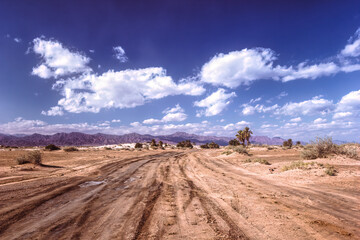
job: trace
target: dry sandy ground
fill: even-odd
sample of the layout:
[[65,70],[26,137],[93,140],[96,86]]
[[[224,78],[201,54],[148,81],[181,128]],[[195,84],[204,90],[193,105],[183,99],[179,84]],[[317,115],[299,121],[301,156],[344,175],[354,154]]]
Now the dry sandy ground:
[[[255,148],[249,151],[253,156],[245,156],[235,153],[228,155],[222,154],[223,150],[158,150],[136,151],[83,151],[67,153],[61,151],[44,153],[44,163],[49,166],[16,165],[14,159],[25,151],[0,151],[0,239],[360,239],[360,161],[339,157],[324,159],[316,159],[318,163],[331,163],[338,171],[337,176],[326,176],[322,167],[315,166],[309,170],[294,170],[282,172],[281,167],[301,158],[297,150],[268,150],[264,148]],[[254,159],[260,157],[267,160],[272,164],[247,163],[243,160],[249,158]]]

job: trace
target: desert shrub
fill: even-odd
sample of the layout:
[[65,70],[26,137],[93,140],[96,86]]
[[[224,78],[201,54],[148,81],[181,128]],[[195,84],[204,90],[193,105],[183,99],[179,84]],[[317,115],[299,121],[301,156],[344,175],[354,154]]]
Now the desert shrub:
[[206,144],[200,145],[200,148],[205,149],[209,149],[209,146],[207,142]]
[[318,163],[312,162],[306,162],[300,161],[296,161],[294,162],[293,162],[289,165],[284,166],[281,170],[281,171],[285,171],[297,169],[303,169],[301,170],[312,169],[310,168],[316,164]]
[[298,146],[302,144],[301,143],[300,141],[296,141],[296,145]]
[[211,149],[219,148],[220,146],[214,142],[210,142],[212,143],[207,143],[203,145],[200,145],[201,148],[208,149],[210,148]]
[[288,139],[288,140],[283,142],[283,147],[291,148],[293,146],[293,142],[292,139]]
[[229,155],[233,153],[233,152],[229,150],[225,150],[227,151],[222,152],[222,154]]
[[248,155],[247,149],[243,146],[241,145],[237,146],[236,146],[232,148],[234,152],[236,152],[240,154],[244,154]]
[[339,147],[338,153],[346,156],[350,158],[357,159],[358,159],[357,148],[358,147],[352,146],[343,145]]
[[267,160],[259,158],[255,158],[257,159],[246,159],[245,162],[248,163],[252,162],[255,163],[257,162],[261,164],[267,165],[271,165]]
[[335,168],[334,167],[334,166],[328,164],[325,166],[326,170],[325,168],[325,173],[330,176],[335,176],[337,172]]
[[108,147],[103,148],[106,150],[112,150],[112,148]]
[[140,143],[136,143],[135,146],[135,148],[142,148],[143,146],[144,145]]
[[152,147],[156,147],[157,146],[156,141],[155,139],[152,139],[150,145]]
[[332,142],[332,138],[330,137],[326,137],[328,138],[317,138],[315,142],[313,142],[305,147],[301,154],[302,158],[307,159],[325,158],[330,155],[335,154],[342,154],[342,149],[337,145]]
[[253,161],[250,159],[251,158],[247,159],[243,162],[247,163],[251,163]]
[[177,147],[180,148],[193,148],[193,146],[190,140],[184,140],[186,141],[182,141],[177,144]]
[[59,149],[61,148],[53,144],[49,144],[51,145],[47,145],[45,148],[45,150],[53,151],[57,150],[61,150]]
[[62,149],[66,152],[70,152],[79,151],[78,148],[74,147],[69,147]]
[[17,157],[16,160],[19,165],[26,164],[26,163],[30,163],[26,156],[24,155]]
[[267,150],[273,150],[275,148],[271,146],[269,146],[268,148],[267,146]]
[[231,140],[230,140],[228,144],[230,145],[228,146],[236,146],[240,145],[240,143],[237,139],[233,139]]
[[42,162],[42,156],[40,151],[33,151],[31,152],[30,152],[17,158],[16,160],[18,164],[33,163],[35,165],[40,165]]

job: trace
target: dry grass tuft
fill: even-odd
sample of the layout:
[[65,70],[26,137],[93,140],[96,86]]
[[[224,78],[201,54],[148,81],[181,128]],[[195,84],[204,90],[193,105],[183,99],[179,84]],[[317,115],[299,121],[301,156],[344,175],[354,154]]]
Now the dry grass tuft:
[[314,166],[319,164],[315,162],[306,162],[300,161],[297,161],[293,162],[289,165],[284,166],[281,170],[282,171],[286,171],[290,170],[299,169],[305,170],[310,169]]
[[246,159],[245,162],[248,163],[252,163],[250,162],[254,163],[258,162],[258,163],[266,165],[271,165],[267,160],[259,158],[255,158],[257,159]]

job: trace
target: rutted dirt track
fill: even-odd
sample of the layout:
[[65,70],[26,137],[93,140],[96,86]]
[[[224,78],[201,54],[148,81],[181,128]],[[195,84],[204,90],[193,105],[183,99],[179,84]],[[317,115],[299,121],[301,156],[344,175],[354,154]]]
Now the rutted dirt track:
[[136,153],[127,153],[126,157],[116,157],[90,162],[86,171],[79,167],[56,169],[46,175],[40,174],[32,178],[0,183],[0,239],[360,239],[360,211],[359,202],[360,190],[349,191],[330,186],[306,185],[298,185],[280,181],[254,173],[226,158],[218,158],[213,151],[160,151]]

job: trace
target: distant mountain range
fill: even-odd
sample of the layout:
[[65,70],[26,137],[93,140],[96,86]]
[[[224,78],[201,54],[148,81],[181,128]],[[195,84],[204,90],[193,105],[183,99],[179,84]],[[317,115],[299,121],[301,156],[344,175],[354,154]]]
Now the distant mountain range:
[[[57,133],[53,135],[31,134],[33,135],[12,135],[0,134],[0,145],[7,146],[45,146],[49,144],[53,144],[61,146],[93,146],[141,142],[150,142],[153,138],[157,141],[160,140],[167,143],[174,144],[184,140],[189,140],[198,144],[203,144],[212,141],[220,145],[227,145],[229,140],[234,139],[227,137],[203,136],[181,132],[177,132],[173,134],[167,135],[156,136],[133,133],[121,135],[97,134],[88,134],[77,132],[70,133]],[[281,145],[285,139],[278,137],[270,138],[266,136],[253,136],[251,139],[251,143],[256,144]]]

